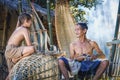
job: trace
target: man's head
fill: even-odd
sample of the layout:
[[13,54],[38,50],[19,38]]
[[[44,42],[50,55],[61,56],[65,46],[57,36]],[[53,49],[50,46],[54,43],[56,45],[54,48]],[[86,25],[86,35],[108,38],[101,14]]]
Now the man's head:
[[26,13],[22,13],[18,18],[18,26],[30,27],[32,23],[32,18],[30,14]]
[[75,26],[75,32],[78,38],[79,37],[86,35],[86,33],[88,29],[88,27],[86,23],[77,23]]

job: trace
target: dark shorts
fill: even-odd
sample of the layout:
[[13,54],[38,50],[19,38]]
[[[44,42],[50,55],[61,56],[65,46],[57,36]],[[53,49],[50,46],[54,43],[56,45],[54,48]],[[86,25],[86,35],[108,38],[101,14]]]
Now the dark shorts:
[[[91,74],[95,74],[98,67],[101,61],[97,60],[93,61],[83,61],[79,62],[81,63],[80,71],[79,69],[78,75],[82,75]],[[65,57],[62,57],[58,59],[63,60],[68,71],[69,70],[70,72],[70,69],[68,61]]]

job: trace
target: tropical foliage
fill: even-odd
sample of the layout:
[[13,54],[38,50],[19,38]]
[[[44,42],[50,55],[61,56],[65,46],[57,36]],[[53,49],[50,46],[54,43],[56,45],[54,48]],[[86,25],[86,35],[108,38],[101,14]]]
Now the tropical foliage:
[[[85,17],[83,16],[87,13],[85,11],[77,7],[80,6],[90,9],[97,6],[97,5],[102,3],[102,0],[68,0],[69,2],[71,12],[74,17],[76,21],[86,21]],[[46,8],[46,0],[34,0],[35,3],[40,5],[45,8]],[[55,0],[50,0],[51,2],[51,9],[54,10],[55,6]]]
[[[83,9],[79,8],[82,7],[90,9],[94,7],[95,9],[97,5],[102,3],[102,0],[70,0],[70,9],[72,13],[72,14],[76,20],[77,21],[85,21],[86,22],[87,21],[84,16],[86,13]],[[79,7],[78,8],[78,6],[79,6]]]

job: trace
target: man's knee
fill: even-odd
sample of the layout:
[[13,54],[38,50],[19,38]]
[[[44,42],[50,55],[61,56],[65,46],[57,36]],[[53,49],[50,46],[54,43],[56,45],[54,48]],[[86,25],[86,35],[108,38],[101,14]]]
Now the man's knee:
[[101,62],[101,65],[107,67],[108,67],[109,63],[109,61],[107,60],[105,60]]
[[31,46],[29,51],[31,52],[29,53],[34,53],[35,51],[34,47],[32,46]]
[[60,59],[58,61],[59,66],[60,65],[64,64],[64,61]]

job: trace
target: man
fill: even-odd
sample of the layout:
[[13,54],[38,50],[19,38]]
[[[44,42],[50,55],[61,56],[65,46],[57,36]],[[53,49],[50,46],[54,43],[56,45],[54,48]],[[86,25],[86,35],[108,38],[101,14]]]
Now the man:
[[[28,56],[34,53],[34,48],[31,43],[30,38],[30,33],[28,27],[29,29],[32,23],[32,17],[27,13],[22,13],[18,18],[18,26],[12,34],[9,40],[8,41],[6,48],[5,55],[7,62],[9,73],[10,71],[15,64],[21,59],[24,57]],[[20,46],[20,45],[23,40],[25,40],[27,46]]]
[[[100,49],[98,45],[95,41],[90,41],[92,40],[87,39],[86,35],[88,27],[87,27],[86,23],[78,23],[77,25],[76,23],[75,29],[75,33],[77,37],[76,41],[72,42],[70,45],[70,59],[77,61],[79,61],[80,64],[81,62],[81,66],[78,73],[78,76],[81,76],[81,73],[88,73],[92,74],[93,72],[94,76],[93,80],[98,80],[101,76],[108,66],[109,64],[108,60],[104,60],[100,61],[101,60],[96,60],[94,59],[101,58],[105,59],[105,55],[103,53]],[[71,71],[70,69],[70,65],[69,64],[68,59],[67,59],[63,57],[62,57],[58,60],[59,66],[59,67],[62,73],[65,78],[65,80],[69,80],[68,70]],[[97,51],[97,55],[95,55],[93,54],[93,50],[96,50]],[[90,60],[85,60],[88,59]]]

